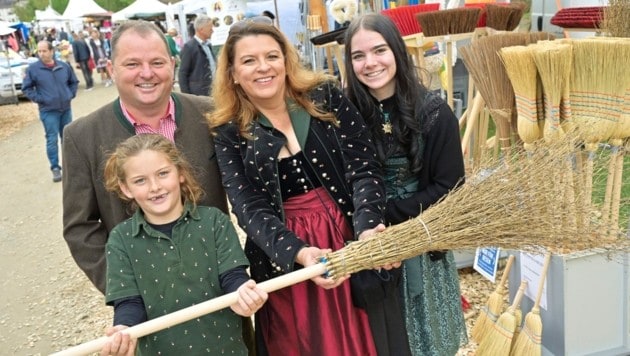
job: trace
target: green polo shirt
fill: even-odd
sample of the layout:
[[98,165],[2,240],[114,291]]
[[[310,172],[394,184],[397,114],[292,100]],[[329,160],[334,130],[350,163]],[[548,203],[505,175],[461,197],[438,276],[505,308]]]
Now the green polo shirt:
[[[140,209],[132,217],[116,226],[111,232],[106,246],[107,276],[106,303],[110,305],[117,299],[133,296],[142,296],[149,320],[194,305],[223,294],[220,286],[219,275],[235,267],[249,265],[239,242],[237,234],[228,216],[215,207],[193,207],[186,203],[183,215],[176,222],[170,238],[154,229],[147,223]],[[194,355],[201,354],[224,355],[248,355],[241,334],[241,318],[227,308],[138,339],[138,354],[155,355]]]

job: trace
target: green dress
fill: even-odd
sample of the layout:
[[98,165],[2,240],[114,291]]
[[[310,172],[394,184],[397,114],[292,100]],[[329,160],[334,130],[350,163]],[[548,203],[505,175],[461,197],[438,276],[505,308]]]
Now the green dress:
[[[458,274],[454,259],[453,253],[449,251],[440,260],[432,261],[428,253],[404,261],[401,288],[401,295],[404,315],[411,352],[414,356],[427,355],[447,356],[456,354],[461,344],[465,344],[467,340],[465,322],[462,310]],[[419,189],[419,180],[416,176],[411,174],[407,157],[403,155],[394,155],[387,159],[385,167],[385,182],[388,200],[395,200],[407,198]]]

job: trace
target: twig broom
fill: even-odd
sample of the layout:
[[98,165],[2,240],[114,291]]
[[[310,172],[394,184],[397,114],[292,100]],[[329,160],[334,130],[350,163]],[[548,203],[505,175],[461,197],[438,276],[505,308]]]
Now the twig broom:
[[480,344],[476,351],[476,355],[481,356],[488,355],[492,356],[497,355],[509,355],[513,341],[514,333],[520,322],[520,321],[516,315],[516,310],[520,308],[520,303],[527,285],[527,281],[522,281],[517,293],[516,294],[513,303],[504,314],[503,312],[488,334]]
[[490,295],[486,304],[480,311],[479,315],[471,331],[471,336],[477,343],[481,343],[504,309],[504,298],[506,291],[505,285],[510,271],[515,258],[514,255],[510,255],[508,259],[501,278],[494,291]]
[[551,254],[547,252],[541,272],[539,284],[536,299],[531,311],[525,316],[524,326],[514,343],[510,356],[540,356],[542,352],[542,348],[541,344],[542,340],[542,321],[540,315],[540,302],[545,283],[547,273],[551,259]]

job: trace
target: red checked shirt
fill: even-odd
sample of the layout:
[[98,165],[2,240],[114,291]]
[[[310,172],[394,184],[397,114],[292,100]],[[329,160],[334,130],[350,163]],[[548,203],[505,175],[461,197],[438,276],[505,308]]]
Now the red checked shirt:
[[177,127],[175,120],[175,112],[174,114],[175,107],[173,99],[170,97],[166,113],[159,121],[159,128],[156,130],[146,124],[138,123],[128,111],[122,101],[120,101],[121,108],[124,116],[133,126],[136,134],[150,134],[150,133],[162,135],[174,143],[174,134]]

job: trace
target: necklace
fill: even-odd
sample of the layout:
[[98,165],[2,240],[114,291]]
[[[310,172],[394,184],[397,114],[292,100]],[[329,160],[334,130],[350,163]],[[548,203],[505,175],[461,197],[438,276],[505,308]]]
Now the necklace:
[[382,129],[385,134],[392,134],[393,130],[392,125],[389,118],[390,114],[388,112],[384,112],[382,103],[380,103],[380,109],[383,116],[384,122],[382,125]]

